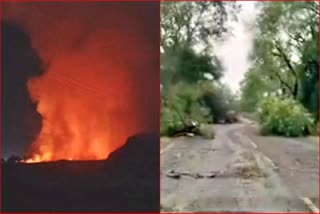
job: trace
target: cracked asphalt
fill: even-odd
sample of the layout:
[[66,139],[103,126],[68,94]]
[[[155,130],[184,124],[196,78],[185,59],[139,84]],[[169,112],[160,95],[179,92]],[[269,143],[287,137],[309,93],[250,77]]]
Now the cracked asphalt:
[[[214,140],[207,140],[200,137],[182,137],[176,138],[162,147],[161,158],[161,203],[162,211],[189,212],[231,211],[248,212],[311,212],[299,197],[309,197],[319,208],[319,186],[318,181],[319,169],[318,165],[319,161],[318,137],[298,138],[268,137],[259,135],[256,125],[243,122],[229,125],[213,125],[216,135]],[[205,178],[199,179],[189,176],[182,176],[178,179],[171,178],[166,175],[170,170],[192,173],[200,173],[219,172],[220,174],[214,178]]]

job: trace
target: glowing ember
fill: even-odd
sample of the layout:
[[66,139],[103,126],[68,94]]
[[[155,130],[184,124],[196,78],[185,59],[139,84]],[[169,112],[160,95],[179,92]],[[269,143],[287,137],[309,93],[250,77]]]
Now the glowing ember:
[[[23,160],[20,162],[27,163],[32,163],[47,162],[52,160],[48,158],[49,156],[45,154],[41,156],[36,154],[37,155],[33,155],[33,157],[25,160]],[[71,158],[66,159],[70,161],[74,160]]]
[[23,161],[22,162],[27,163],[31,163],[44,162],[49,160],[47,160],[41,159],[43,158],[39,155],[35,155],[31,158]]

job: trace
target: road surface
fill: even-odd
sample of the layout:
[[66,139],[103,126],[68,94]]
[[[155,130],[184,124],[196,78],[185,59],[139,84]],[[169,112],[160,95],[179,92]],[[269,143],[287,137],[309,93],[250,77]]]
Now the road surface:
[[[191,212],[227,211],[254,212],[311,212],[300,197],[306,197],[311,199],[317,208],[319,191],[318,180],[318,161],[318,141],[317,137],[301,138],[289,138],[260,136],[255,125],[247,123],[239,123],[230,125],[214,125],[216,136],[214,140],[205,140],[199,137],[183,137],[177,138],[163,146],[161,153],[161,203],[162,211]],[[202,175],[216,173],[216,178],[199,178],[185,175],[197,175],[197,173]],[[167,176],[173,174],[183,173],[178,179]]]

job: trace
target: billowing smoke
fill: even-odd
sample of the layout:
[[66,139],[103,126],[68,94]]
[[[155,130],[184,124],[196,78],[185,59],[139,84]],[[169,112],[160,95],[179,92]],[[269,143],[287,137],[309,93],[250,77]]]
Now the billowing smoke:
[[49,2],[43,3],[34,3],[8,2],[3,4],[3,11],[4,19],[18,24],[30,35],[33,47],[37,50],[45,66],[45,73],[41,76],[30,79],[26,82],[31,98],[37,105],[37,110],[42,116],[42,129],[29,149],[30,161],[45,161],[61,159],[104,159],[113,151],[123,145],[128,137],[141,131],[159,131],[159,3],[153,2],[134,2],[130,3],[122,2],[114,3],[110,2],[78,3],[72,2],[68,3],[64,2],[56,3]]

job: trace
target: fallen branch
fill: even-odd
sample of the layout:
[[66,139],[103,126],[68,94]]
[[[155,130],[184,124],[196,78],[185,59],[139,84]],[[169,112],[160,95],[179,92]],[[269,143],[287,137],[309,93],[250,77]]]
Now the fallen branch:
[[319,210],[313,203],[310,199],[305,197],[301,197],[301,199],[310,210],[314,213],[319,213]]
[[198,130],[197,132],[197,127],[194,125],[189,125],[191,126],[187,126],[182,129],[175,131],[173,134],[174,137],[183,136],[189,135],[187,134],[190,133],[197,134]]
[[175,179],[179,179],[183,176],[187,176],[192,177],[196,179],[210,178],[214,178],[220,173],[216,172],[202,173],[180,172],[177,172],[173,170],[171,170],[164,174],[168,177]]

